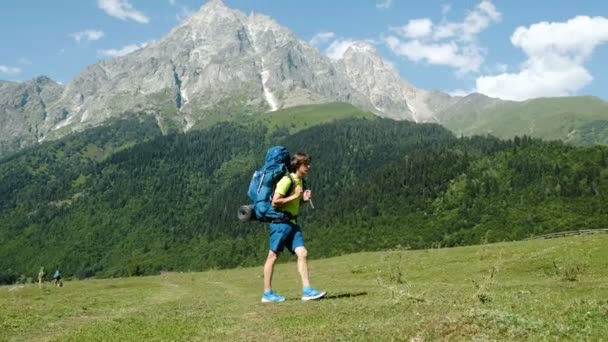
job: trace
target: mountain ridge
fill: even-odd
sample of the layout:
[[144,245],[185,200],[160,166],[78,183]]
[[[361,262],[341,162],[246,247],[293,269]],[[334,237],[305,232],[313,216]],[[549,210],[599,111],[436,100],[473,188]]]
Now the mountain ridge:
[[[417,89],[402,80],[393,69],[383,68],[382,72],[391,76],[384,78],[397,84],[379,85],[372,91],[376,94],[383,93],[386,88],[393,88],[392,93],[399,95],[395,99],[385,96],[376,100],[374,105],[369,97],[373,94],[361,92],[361,87],[353,86],[349,73],[360,73],[362,68],[352,64],[342,67],[296,36],[269,16],[257,13],[245,14],[238,10],[230,8],[220,1],[209,1],[197,12],[174,28],[160,40],[152,42],[128,55],[101,61],[86,68],[64,87],[60,97],[53,103],[48,104],[45,114],[36,124],[39,128],[38,139],[52,139],[99,124],[111,117],[137,112],[154,116],[165,131],[188,131],[211,115],[224,115],[228,113],[260,113],[307,104],[338,102],[351,103],[364,110],[374,111],[377,115],[400,119],[418,120],[407,101],[416,98]],[[352,62],[358,58],[381,65],[383,59],[374,51],[353,51],[348,52]],[[419,121],[431,119],[423,101],[416,107],[423,107]],[[360,84],[369,84],[371,80],[361,80]],[[375,74],[367,74],[367,79],[373,79]],[[403,89],[407,89],[408,97],[403,94]],[[6,105],[0,102],[0,109]]]
[[[10,82],[0,83],[0,122],[8,123],[0,126],[0,156],[48,139],[54,139],[101,124],[109,119],[141,113],[154,117],[163,132],[184,132],[206,126],[206,122],[217,121],[233,114],[258,114],[296,106],[340,102],[349,103],[382,117],[419,122],[436,122],[444,125],[456,133],[483,134],[495,131],[472,119],[488,116],[485,112],[513,103],[480,95],[454,96],[442,92],[419,89],[402,78],[394,68],[382,58],[373,45],[367,42],[357,42],[348,48],[341,59],[333,60],[305,42],[269,16],[253,12],[249,15],[226,6],[223,2],[214,0],[206,2],[198,11],[175,27],[160,40],[151,42],[128,55],[100,61],[87,67],[64,87],[52,82],[45,100],[23,95],[23,87]],[[571,128],[580,132],[592,131],[598,138],[577,138],[572,141],[604,141],[604,133],[608,138],[608,131],[596,130],[594,121],[608,120],[608,110],[605,115]],[[528,129],[515,133],[527,135]],[[464,128],[462,122],[470,122]]]

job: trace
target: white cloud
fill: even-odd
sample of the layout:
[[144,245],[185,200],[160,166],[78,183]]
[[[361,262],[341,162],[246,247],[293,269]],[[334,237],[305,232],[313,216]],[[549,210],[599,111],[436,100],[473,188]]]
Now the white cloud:
[[527,27],[518,27],[511,36],[511,41],[513,45],[522,49],[527,54],[527,59],[521,66],[519,72],[513,73],[504,72],[499,74],[479,77],[476,81],[477,91],[490,96],[514,100],[523,100],[538,97],[572,95],[592,81],[593,77],[583,65],[591,56],[596,47],[608,41],[608,18],[600,17],[577,16],[565,22],[541,22]]
[[[371,39],[360,39],[342,38],[334,39],[324,51],[325,55],[331,59],[336,60],[342,59],[345,53],[351,46],[356,45],[363,49],[368,49],[368,44],[373,46],[378,44],[378,42]],[[334,37],[334,34],[330,32],[326,32],[327,40],[330,40],[329,36]],[[312,39],[311,42],[312,45]]]
[[391,7],[393,2],[393,0],[383,0],[376,3],[376,8],[381,9],[387,9]]
[[404,36],[408,38],[420,38],[428,36],[432,33],[432,29],[433,23],[430,19],[426,18],[417,19],[411,20],[405,25],[400,28],[394,30]]
[[[477,41],[477,35],[493,23],[501,20],[501,14],[490,1],[486,0],[481,2],[472,10],[468,12],[462,22],[455,22],[445,21],[435,24],[428,18],[411,19],[407,24],[401,27],[390,29],[399,36],[391,35],[384,38],[385,44],[395,53],[416,62],[423,62],[435,65],[444,65],[456,69],[456,74],[462,76],[466,74],[478,72],[485,59],[485,51]],[[450,10],[449,5],[444,5],[441,10],[444,15]]]
[[355,46],[357,51],[367,51],[373,53],[377,53],[377,52],[374,46],[378,44],[378,42],[371,39],[358,40],[350,39],[335,39],[329,46],[325,51],[325,53],[330,59],[337,60],[342,59],[347,50],[352,46]]
[[533,25],[528,28],[522,27],[518,27],[513,34],[510,41],[516,46],[520,47],[529,55],[545,54],[547,52],[553,52],[562,55],[570,55],[576,58],[586,58],[591,54],[596,46],[608,41],[608,18],[602,17],[577,16],[565,22],[552,23],[542,22]]
[[587,84],[592,81],[592,77],[585,68],[579,65],[566,63],[568,61],[563,61],[562,65],[565,69],[559,70],[553,67],[548,67],[540,65],[540,68],[525,68],[518,73],[505,73],[493,76],[487,76],[479,77],[476,81],[477,91],[492,97],[497,97],[510,100],[524,100],[532,98],[548,96],[563,96],[570,95]]
[[333,41],[330,45],[326,50],[326,55],[330,58],[336,60],[341,59],[348,48],[359,41],[348,39],[340,39]]
[[487,28],[491,23],[500,21],[502,16],[500,12],[498,12],[493,4],[489,1],[483,1],[472,11],[470,11],[462,22],[448,22],[438,25],[435,30],[434,37],[436,40],[451,38],[468,41],[473,40],[476,36],[478,34]]
[[405,56],[409,59],[415,62],[426,62],[431,64],[448,66],[457,69],[460,74],[464,74],[478,70],[483,61],[482,51],[475,45],[471,45],[459,46],[456,42],[434,43],[424,43],[418,40],[414,40],[403,42],[393,36],[389,36],[384,40],[388,47],[398,55]]
[[145,47],[154,42],[155,41],[149,41],[139,44],[131,44],[123,47],[119,49],[109,49],[101,50],[97,51],[103,56],[112,57],[118,57],[123,56],[140,49]]
[[462,97],[466,96],[474,92],[474,90],[454,89],[456,90],[446,91],[449,95],[453,96],[457,96]]
[[21,69],[17,67],[14,67],[3,65],[0,64],[0,73],[7,74],[17,74],[21,72]]
[[136,9],[130,4],[128,0],[98,0],[97,3],[99,8],[105,11],[108,15],[124,20],[130,19],[140,23],[149,23],[149,18],[141,12]]
[[91,41],[95,41],[100,39],[105,35],[103,31],[95,30],[84,30],[86,31],[82,31],[74,33],[69,34],[69,36],[73,38],[76,42],[80,43],[83,39],[89,42]]
[[316,34],[309,42],[310,45],[314,46],[318,46],[328,42],[329,41],[334,38],[335,35],[334,32],[323,32]]

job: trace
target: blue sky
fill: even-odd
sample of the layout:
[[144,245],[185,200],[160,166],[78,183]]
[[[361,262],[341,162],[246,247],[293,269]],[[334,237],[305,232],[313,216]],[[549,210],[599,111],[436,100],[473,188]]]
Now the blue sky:
[[[303,40],[312,43],[331,58],[338,58],[347,46],[354,41],[365,40],[373,42],[384,58],[398,69],[402,77],[419,88],[441,90],[457,95],[477,91],[491,96],[517,100],[544,96],[593,95],[608,100],[608,1],[592,0],[579,1],[527,0],[444,1],[384,0],[225,0],[227,6],[249,13],[253,11],[269,15],[292,31]],[[127,53],[153,40],[160,40],[179,22],[199,9],[206,0],[20,0],[0,1],[0,79],[22,81],[45,75],[65,85],[88,65],[103,59]]]

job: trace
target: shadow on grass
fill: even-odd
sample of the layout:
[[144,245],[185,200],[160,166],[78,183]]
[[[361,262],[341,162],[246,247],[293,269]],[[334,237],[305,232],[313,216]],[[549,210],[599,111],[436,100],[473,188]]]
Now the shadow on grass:
[[355,293],[345,293],[333,295],[326,296],[322,299],[336,299],[349,298],[363,296],[367,295],[367,292],[359,292]]
[[[362,296],[367,295],[367,292],[358,292],[356,293],[343,293],[332,295],[328,295],[322,298],[318,299],[319,300],[329,300],[346,298],[350,298]],[[296,300],[301,300],[301,298],[288,298],[287,300],[289,301]]]

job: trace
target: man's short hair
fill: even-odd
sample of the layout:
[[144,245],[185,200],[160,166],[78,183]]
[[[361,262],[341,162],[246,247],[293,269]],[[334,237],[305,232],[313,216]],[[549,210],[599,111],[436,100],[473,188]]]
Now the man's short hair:
[[303,152],[297,152],[292,156],[291,161],[291,170],[295,172],[301,165],[306,164],[310,164],[312,157],[309,153]]

